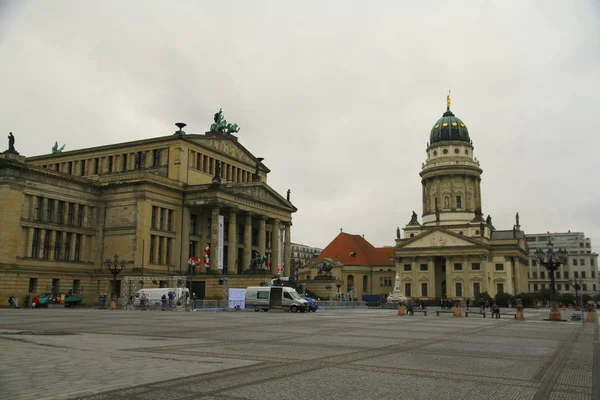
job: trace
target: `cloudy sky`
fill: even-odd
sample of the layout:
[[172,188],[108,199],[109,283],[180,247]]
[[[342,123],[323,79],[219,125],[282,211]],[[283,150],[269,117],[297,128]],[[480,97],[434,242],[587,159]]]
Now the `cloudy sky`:
[[173,134],[175,121],[187,122],[189,134],[207,131],[214,113],[222,106],[226,118],[241,125],[240,141],[272,170],[268,183],[283,195],[289,187],[298,212],[294,216],[293,241],[324,248],[341,230],[362,235],[376,246],[393,245],[396,227],[406,225],[413,210],[421,214],[421,187],[419,175],[431,127],[445,110],[445,94],[451,88],[454,113],[466,123],[484,172],[482,184],[483,213],[490,214],[497,229],[511,229],[517,210],[525,232],[582,231],[592,238],[596,252],[600,249],[599,137],[600,73],[600,3],[596,1],[493,1],[485,2],[315,1],[69,1],[37,2],[0,0],[0,132],[15,132],[18,152],[28,156],[49,153],[54,142],[65,143],[67,150]]

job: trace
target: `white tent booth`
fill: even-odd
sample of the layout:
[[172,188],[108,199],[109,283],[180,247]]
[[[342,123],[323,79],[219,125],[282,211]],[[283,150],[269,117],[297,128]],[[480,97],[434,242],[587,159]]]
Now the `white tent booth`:
[[[145,283],[150,282],[157,285],[160,282],[166,282],[166,288],[173,289],[183,289],[187,287],[187,276],[133,276],[131,277],[124,277],[121,281],[121,295],[120,299],[121,305],[126,310],[131,303],[131,300],[139,290],[144,289]],[[174,303],[177,303],[182,299],[176,298]],[[175,290],[175,293],[179,293],[183,291]],[[184,299],[187,301],[190,299]]]

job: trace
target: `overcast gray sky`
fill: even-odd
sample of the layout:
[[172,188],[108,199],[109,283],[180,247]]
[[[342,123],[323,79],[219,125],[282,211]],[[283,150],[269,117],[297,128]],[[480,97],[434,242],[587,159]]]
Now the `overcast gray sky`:
[[345,232],[361,234],[375,246],[393,245],[396,226],[405,226],[413,209],[421,215],[421,187],[419,173],[431,127],[445,110],[445,94],[452,89],[452,111],[467,124],[482,169],[483,214],[491,214],[497,229],[511,229],[517,210],[526,233],[553,231],[585,231],[598,251],[600,243],[600,195],[598,191],[600,76],[600,3],[596,1],[488,1],[484,2],[348,1],[66,1],[38,2],[0,0],[0,132],[15,132],[18,152],[27,156],[49,153],[54,142],[65,143],[67,150],[173,134],[175,121],[187,122],[189,133],[203,133],[209,128],[213,114],[222,106],[226,118],[241,125],[240,141],[272,170],[267,182],[283,196],[289,187],[298,212],[294,216],[293,241],[324,248],[343,228]]

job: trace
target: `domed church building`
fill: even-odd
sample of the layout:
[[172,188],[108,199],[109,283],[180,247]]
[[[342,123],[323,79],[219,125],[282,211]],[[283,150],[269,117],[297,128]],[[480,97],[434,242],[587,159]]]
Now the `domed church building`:
[[449,298],[467,299],[487,291],[492,297],[501,292],[515,294],[528,291],[528,257],[524,232],[520,230],[518,213],[514,227],[509,230],[497,230],[492,223],[491,215],[484,220],[480,186],[482,171],[479,161],[474,156],[474,147],[466,124],[451,111],[450,95],[447,96],[447,108],[440,119],[433,124],[426,150],[427,158],[420,173],[422,188],[422,207],[421,222],[415,212],[401,234],[398,227],[395,249],[396,267],[401,276],[402,292],[408,297],[432,299]]

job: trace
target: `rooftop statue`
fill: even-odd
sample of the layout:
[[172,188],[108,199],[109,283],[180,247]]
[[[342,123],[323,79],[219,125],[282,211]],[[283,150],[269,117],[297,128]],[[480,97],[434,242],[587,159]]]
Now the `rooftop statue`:
[[449,92],[446,98],[447,104],[447,109],[450,110],[451,103],[450,94],[450,89]]
[[222,133],[226,133],[230,134],[239,132],[240,128],[237,124],[231,124],[226,121],[223,114],[222,109],[218,112],[214,114],[214,122],[210,128],[210,132]]
[[66,145],[67,144],[63,144],[63,146],[59,148],[57,142],[55,142],[54,146],[52,148],[52,154],[61,153],[65,147]]
[[10,132],[8,138],[8,150],[5,152],[10,153],[17,153],[14,146],[15,140],[14,136],[13,136],[12,132]]
[[412,214],[411,219],[409,223],[410,225],[419,224],[418,220],[418,216],[417,216],[416,212],[413,211]]

